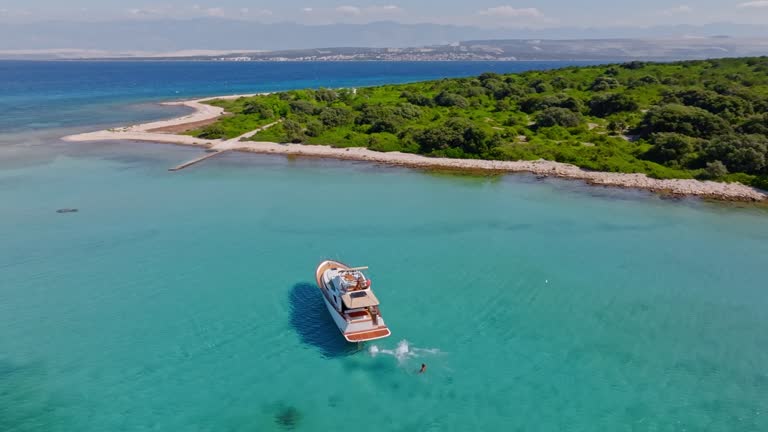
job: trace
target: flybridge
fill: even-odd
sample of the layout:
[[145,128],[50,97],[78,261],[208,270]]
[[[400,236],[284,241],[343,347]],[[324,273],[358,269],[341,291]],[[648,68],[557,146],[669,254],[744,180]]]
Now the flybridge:
[[367,266],[361,266],[363,267],[359,267],[344,269],[338,269],[338,272],[341,273],[351,273],[361,271],[365,271],[369,269],[369,267]]

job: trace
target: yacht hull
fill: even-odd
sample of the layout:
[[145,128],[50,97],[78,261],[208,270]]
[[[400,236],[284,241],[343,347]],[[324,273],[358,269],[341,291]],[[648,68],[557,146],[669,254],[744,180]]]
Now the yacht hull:
[[317,285],[321,292],[323,300],[328,311],[344,338],[349,342],[362,342],[380,339],[390,336],[391,332],[384,323],[383,317],[379,317],[378,321],[375,325],[372,320],[350,320],[343,312],[338,310],[330,300],[330,293],[323,276],[327,270],[334,269],[349,269],[350,267],[337,261],[328,260],[321,262],[316,271],[316,279]]

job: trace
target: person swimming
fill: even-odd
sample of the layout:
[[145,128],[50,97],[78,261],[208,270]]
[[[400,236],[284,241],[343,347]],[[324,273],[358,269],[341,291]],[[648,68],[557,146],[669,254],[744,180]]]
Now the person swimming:
[[421,366],[421,367],[418,373],[421,374],[425,373],[427,368],[426,364],[422,363]]

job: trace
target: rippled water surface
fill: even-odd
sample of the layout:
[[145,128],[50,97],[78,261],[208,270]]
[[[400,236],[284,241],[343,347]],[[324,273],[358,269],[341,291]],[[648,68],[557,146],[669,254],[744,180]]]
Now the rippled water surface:
[[[168,173],[167,168],[199,154],[198,149],[138,143],[60,144],[48,136],[59,129],[30,130],[3,134],[7,158],[0,166],[0,431],[283,431],[523,430],[528,431],[763,431],[768,430],[768,290],[768,212],[760,208],[665,200],[647,193],[587,187],[578,182],[540,181],[525,175],[483,177],[450,175],[352,162],[228,154],[182,172]],[[361,346],[345,344],[334,326],[313,283],[313,268],[325,257],[368,266],[393,337]],[[59,208],[78,208],[78,213],[58,214]],[[421,362],[429,365],[426,375],[416,374]],[[87,128],[86,122],[72,120],[72,128]]]

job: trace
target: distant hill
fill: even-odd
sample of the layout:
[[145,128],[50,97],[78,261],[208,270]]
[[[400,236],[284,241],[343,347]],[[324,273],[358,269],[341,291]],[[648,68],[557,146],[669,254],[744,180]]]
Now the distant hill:
[[64,49],[97,50],[112,52],[165,52],[183,50],[279,50],[350,46],[367,47],[407,47],[449,44],[464,40],[519,39],[607,39],[624,38],[635,39],[726,36],[737,37],[768,37],[768,26],[761,26],[718,23],[701,26],[662,26],[643,28],[620,27],[527,29],[523,28],[493,29],[465,26],[430,24],[404,24],[392,22],[379,22],[364,24],[303,25],[292,23],[269,24],[218,18],[202,18],[189,20],[134,20],[103,22],[67,22],[59,21],[17,24],[7,23],[0,24],[0,50],[43,50]]
[[712,38],[636,39],[543,40],[539,39],[509,40],[489,40],[467,41],[455,44],[404,48],[375,48],[353,47],[266,51],[172,57],[159,57],[165,59],[218,60],[227,61],[449,61],[503,61],[594,60],[601,61],[656,60],[660,61],[768,55],[768,38],[736,38],[714,37]]

